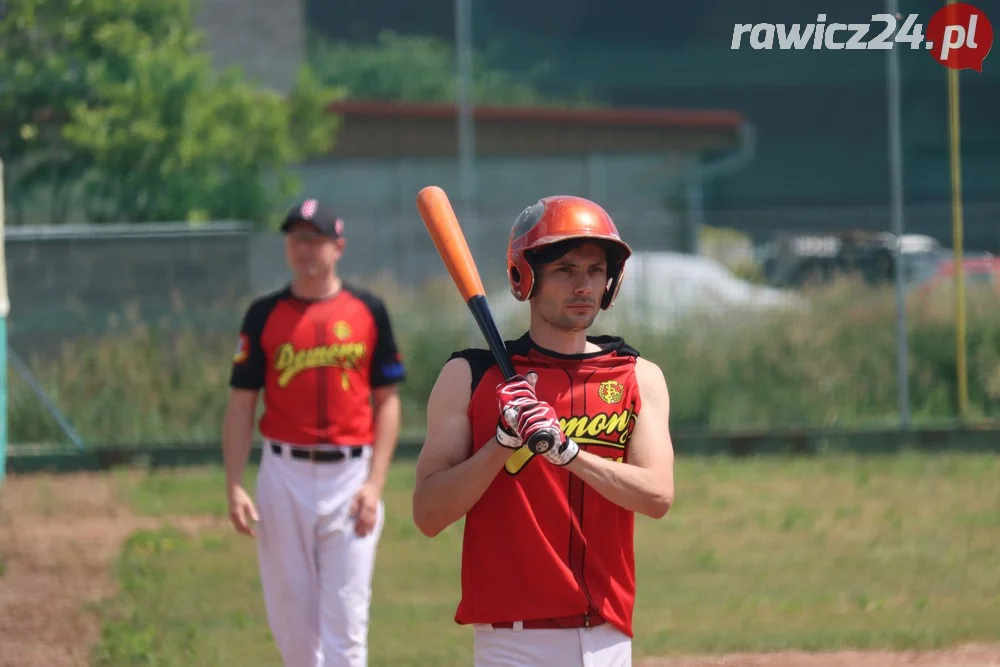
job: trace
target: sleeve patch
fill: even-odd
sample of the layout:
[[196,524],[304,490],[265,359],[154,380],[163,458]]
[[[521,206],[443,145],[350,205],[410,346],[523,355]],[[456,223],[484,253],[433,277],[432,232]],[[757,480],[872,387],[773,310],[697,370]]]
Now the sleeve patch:
[[390,380],[401,378],[405,376],[405,366],[401,361],[398,360],[381,365],[381,377],[389,381]]
[[238,337],[233,356],[233,363],[240,364],[246,361],[249,356],[250,342],[248,336],[244,333],[241,332]]

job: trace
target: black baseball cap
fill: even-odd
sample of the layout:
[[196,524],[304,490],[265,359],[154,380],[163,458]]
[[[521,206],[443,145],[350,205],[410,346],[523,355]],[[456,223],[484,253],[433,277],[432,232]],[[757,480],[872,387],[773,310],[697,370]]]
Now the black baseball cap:
[[323,235],[335,239],[342,238],[344,233],[344,224],[342,219],[315,199],[311,198],[302,201],[291,208],[286,215],[280,227],[282,232],[287,232],[292,225],[299,222],[309,223]]

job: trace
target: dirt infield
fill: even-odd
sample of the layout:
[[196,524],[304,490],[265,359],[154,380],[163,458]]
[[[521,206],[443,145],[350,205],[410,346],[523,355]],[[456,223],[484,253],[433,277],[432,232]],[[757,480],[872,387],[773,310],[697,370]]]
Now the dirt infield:
[[[0,562],[3,568],[0,590],[0,667],[78,667],[88,665],[90,647],[98,641],[100,629],[91,605],[114,593],[111,568],[124,540],[135,530],[157,527],[159,521],[134,517],[116,496],[115,489],[108,475],[74,474],[68,475],[9,476],[0,489]],[[195,528],[208,522],[201,518],[170,520],[175,526]]]
[[[75,474],[56,476],[9,476],[0,489],[0,638],[0,667],[75,667],[88,665],[89,650],[99,639],[100,629],[91,605],[114,593],[112,566],[124,540],[135,530],[156,527],[159,521],[133,516],[118,496],[113,478],[106,474]],[[828,654],[780,653],[637,660],[639,667],[1000,667],[1000,646],[973,646],[929,652],[848,651]],[[188,517],[169,521],[182,529],[196,530],[218,522],[204,517]]]

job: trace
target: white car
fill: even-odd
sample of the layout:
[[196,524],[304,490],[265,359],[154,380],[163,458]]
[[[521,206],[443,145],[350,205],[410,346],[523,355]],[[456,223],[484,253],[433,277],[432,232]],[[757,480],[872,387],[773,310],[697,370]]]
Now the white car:
[[[749,316],[767,309],[800,305],[805,302],[793,292],[755,284],[737,277],[724,264],[706,257],[676,252],[635,252],[628,261],[622,286],[614,308],[599,315],[596,327],[607,332],[619,324],[662,331],[673,327],[684,317]],[[489,298],[495,317],[506,332],[527,326],[527,309],[506,292],[502,295],[494,293]]]
[[700,317],[750,315],[769,309],[799,305],[803,302],[798,295],[792,292],[753,283],[735,276],[723,263],[703,256],[664,251],[660,252],[636,252],[626,266],[626,274],[615,308],[601,317],[636,325],[645,324],[657,330],[669,328],[685,317]]

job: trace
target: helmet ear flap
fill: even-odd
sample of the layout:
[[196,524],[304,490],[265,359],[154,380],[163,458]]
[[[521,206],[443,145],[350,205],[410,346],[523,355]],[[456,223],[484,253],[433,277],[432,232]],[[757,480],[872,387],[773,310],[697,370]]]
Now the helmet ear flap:
[[600,306],[602,310],[608,310],[613,306],[618,295],[624,277],[625,269],[624,263],[611,279],[610,283],[605,292],[602,298]]
[[525,301],[529,299],[532,293],[534,285],[534,273],[530,264],[522,257],[518,257],[508,264],[508,276],[512,294],[517,301]]

